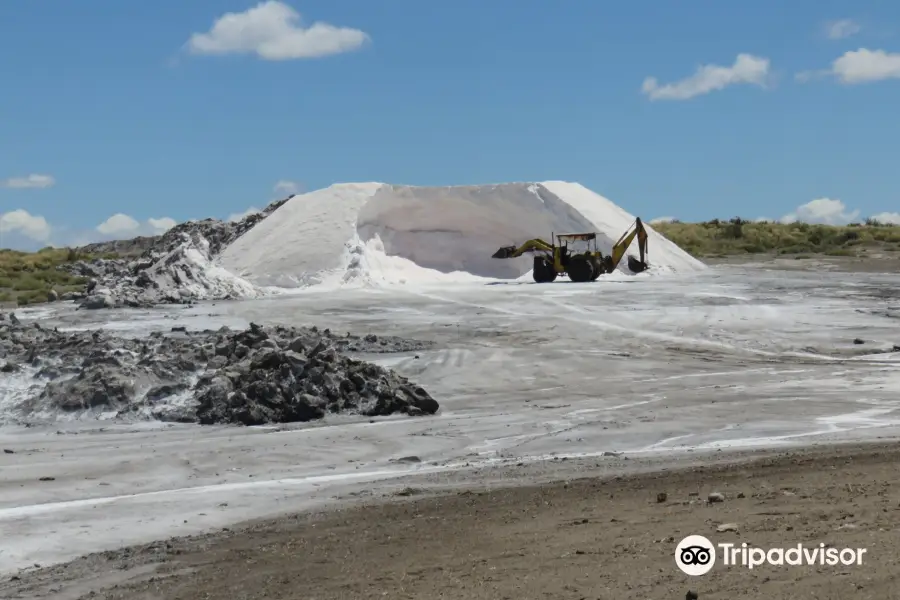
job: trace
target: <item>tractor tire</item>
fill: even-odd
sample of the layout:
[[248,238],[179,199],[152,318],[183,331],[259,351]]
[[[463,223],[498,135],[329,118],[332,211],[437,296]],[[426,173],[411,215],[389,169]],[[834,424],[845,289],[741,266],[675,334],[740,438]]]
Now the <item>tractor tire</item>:
[[591,281],[596,281],[599,277],[599,276],[605,272],[602,259],[595,256],[591,258],[591,263],[593,271]]
[[551,283],[556,280],[557,274],[552,265],[547,258],[540,256],[535,256],[533,263],[533,278],[536,283]]
[[573,282],[579,283],[592,281],[594,270],[589,258],[585,257],[577,257],[569,260],[567,267],[567,272],[569,279]]

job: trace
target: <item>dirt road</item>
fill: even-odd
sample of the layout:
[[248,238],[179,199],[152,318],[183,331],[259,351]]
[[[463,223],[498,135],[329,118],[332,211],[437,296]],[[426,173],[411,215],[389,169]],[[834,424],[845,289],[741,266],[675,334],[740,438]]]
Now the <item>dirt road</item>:
[[[34,597],[153,600],[314,598],[320,600],[360,598],[573,599],[681,599],[691,589],[703,600],[723,598],[759,599],[784,598],[900,598],[897,533],[900,522],[900,443],[804,450],[743,463],[600,479],[588,478],[538,486],[460,492],[438,496],[401,495],[396,501],[359,506],[328,513],[288,517],[202,537],[172,540],[132,549],[90,556],[66,565],[24,573],[0,583],[0,598]],[[689,534],[705,535],[714,543],[746,543],[761,548],[796,546],[867,549],[861,565],[760,566],[753,569],[723,565],[721,555],[710,573],[692,578],[678,570],[674,559],[677,542]],[[709,493],[722,493],[725,501],[709,503]]]

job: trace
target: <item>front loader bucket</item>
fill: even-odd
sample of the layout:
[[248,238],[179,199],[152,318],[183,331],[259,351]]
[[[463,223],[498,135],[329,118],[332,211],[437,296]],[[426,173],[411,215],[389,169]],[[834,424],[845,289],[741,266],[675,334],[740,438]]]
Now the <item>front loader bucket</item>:
[[506,259],[510,257],[516,250],[516,246],[508,246],[506,247],[502,247],[495,252],[492,256],[492,258],[499,259]]
[[635,273],[639,273],[644,271],[648,269],[649,265],[645,262],[641,261],[630,255],[628,257],[628,267],[631,272]]

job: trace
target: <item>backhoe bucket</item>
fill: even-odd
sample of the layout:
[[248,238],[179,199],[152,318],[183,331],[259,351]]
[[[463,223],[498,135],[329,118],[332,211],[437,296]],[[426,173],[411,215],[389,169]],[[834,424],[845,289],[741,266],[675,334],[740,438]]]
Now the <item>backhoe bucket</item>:
[[645,262],[641,261],[633,256],[629,255],[628,258],[628,266],[630,271],[634,273],[639,273],[644,271],[648,269],[649,265]]
[[517,247],[515,246],[508,246],[506,247],[502,247],[495,252],[492,256],[492,258],[499,259],[504,259],[509,258],[516,251]]

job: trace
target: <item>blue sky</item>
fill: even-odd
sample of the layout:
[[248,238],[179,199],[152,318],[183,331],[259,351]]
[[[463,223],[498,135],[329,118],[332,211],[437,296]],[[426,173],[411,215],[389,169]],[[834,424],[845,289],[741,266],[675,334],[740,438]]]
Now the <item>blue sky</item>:
[[736,216],[838,221],[900,211],[895,162],[900,131],[900,3],[794,0],[745,3],[699,0],[689,2],[573,0],[458,0],[452,3],[415,0],[292,0],[288,3],[220,0],[138,2],[117,0],[6,0],[0,4],[0,208],[4,247],[61,244],[147,233],[190,218],[227,217],[283,196],[292,189],[311,190],[347,180],[436,185],[560,179],[578,181],[645,219],[666,216],[689,220]]

